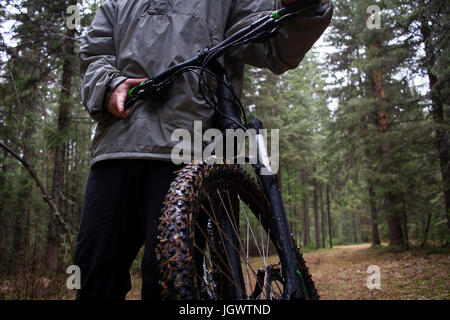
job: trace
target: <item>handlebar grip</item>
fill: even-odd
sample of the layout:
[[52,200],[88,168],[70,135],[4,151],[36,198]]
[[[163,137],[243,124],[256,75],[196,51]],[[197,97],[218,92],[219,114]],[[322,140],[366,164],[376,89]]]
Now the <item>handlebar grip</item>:
[[133,92],[136,90],[147,82],[147,80],[144,80],[138,85],[132,88],[128,91],[127,98],[125,102],[124,110],[126,111],[127,110],[134,104],[135,100],[135,97],[136,99],[138,95]]
[[135,97],[138,95],[134,94],[134,92],[135,90],[143,85],[148,81],[146,80],[143,81],[138,85],[130,89],[127,96],[127,100],[128,98],[130,99]]

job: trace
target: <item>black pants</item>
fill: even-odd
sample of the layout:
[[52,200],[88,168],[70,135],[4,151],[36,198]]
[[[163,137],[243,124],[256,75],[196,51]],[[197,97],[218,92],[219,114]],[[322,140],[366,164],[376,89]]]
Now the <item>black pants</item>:
[[77,299],[100,300],[123,300],[131,287],[129,269],[141,247],[145,243],[145,248],[142,264],[142,299],[158,299],[158,272],[156,260],[155,249],[157,238],[157,227],[164,198],[175,175],[174,171],[180,168],[168,161],[136,160],[107,160],[96,163],[91,169],[88,180],[83,205],[81,223],[77,243],[75,257],[75,265],[79,266],[81,271],[81,288],[77,293]]

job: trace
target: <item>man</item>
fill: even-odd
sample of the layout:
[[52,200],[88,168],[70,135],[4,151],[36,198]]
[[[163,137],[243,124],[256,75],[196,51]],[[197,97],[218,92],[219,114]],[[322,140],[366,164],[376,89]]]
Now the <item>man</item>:
[[[131,286],[129,269],[141,246],[146,244],[142,264],[142,299],[158,299],[158,276],[155,252],[158,220],[164,197],[178,168],[170,161],[171,150],[177,142],[171,141],[171,133],[180,127],[193,131],[193,121],[202,121],[204,128],[211,127],[214,113],[202,100],[195,75],[186,72],[172,84],[164,101],[141,101],[128,111],[124,111],[124,103],[129,89],[174,65],[196,56],[199,50],[215,45],[230,35],[273,11],[274,5],[271,0],[111,0],[105,2],[97,13],[81,46],[82,99],[90,114],[98,123],[92,147],[91,171],[88,179],[74,264],[81,268],[82,289],[77,292],[77,299],[124,299]],[[333,6],[329,2],[317,16],[298,18],[287,23],[275,38],[260,44],[249,44],[225,56],[225,62],[237,95],[241,94],[245,64],[268,68],[278,75],[296,66],[330,23]],[[296,0],[277,0],[274,4],[278,8]]]

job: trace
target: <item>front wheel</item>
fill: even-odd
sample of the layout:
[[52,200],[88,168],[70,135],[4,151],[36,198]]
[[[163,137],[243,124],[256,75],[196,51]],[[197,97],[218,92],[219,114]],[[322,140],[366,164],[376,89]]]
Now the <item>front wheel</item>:
[[[259,185],[246,172],[236,165],[208,165],[202,162],[189,165],[179,172],[166,198],[159,228],[159,241],[157,252],[160,270],[160,283],[162,299],[204,299],[209,300],[240,299],[287,299],[284,288],[286,281],[283,274],[283,267],[280,263],[281,250],[277,249],[274,233],[270,226],[270,211],[268,203]],[[296,250],[298,273],[304,290],[308,299],[318,299],[319,297],[302,255]]]

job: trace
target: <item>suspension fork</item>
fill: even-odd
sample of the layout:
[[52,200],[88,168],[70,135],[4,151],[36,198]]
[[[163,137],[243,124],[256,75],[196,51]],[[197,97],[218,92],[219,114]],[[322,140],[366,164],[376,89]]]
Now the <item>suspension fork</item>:
[[[281,252],[280,259],[283,275],[286,280],[286,286],[284,294],[286,299],[305,299],[306,294],[302,287],[302,280],[298,268],[297,259],[293,242],[292,243],[291,235],[283,203],[278,180],[278,175],[273,173],[270,167],[270,163],[265,142],[265,139],[261,139],[260,130],[264,129],[262,122],[258,120],[253,120],[248,125],[248,127],[256,130],[257,150],[257,162],[254,166],[256,173],[261,184],[265,195],[269,202],[272,215],[271,216],[270,227],[274,230],[274,234],[276,245]],[[263,168],[270,174],[266,175],[260,174]]]

